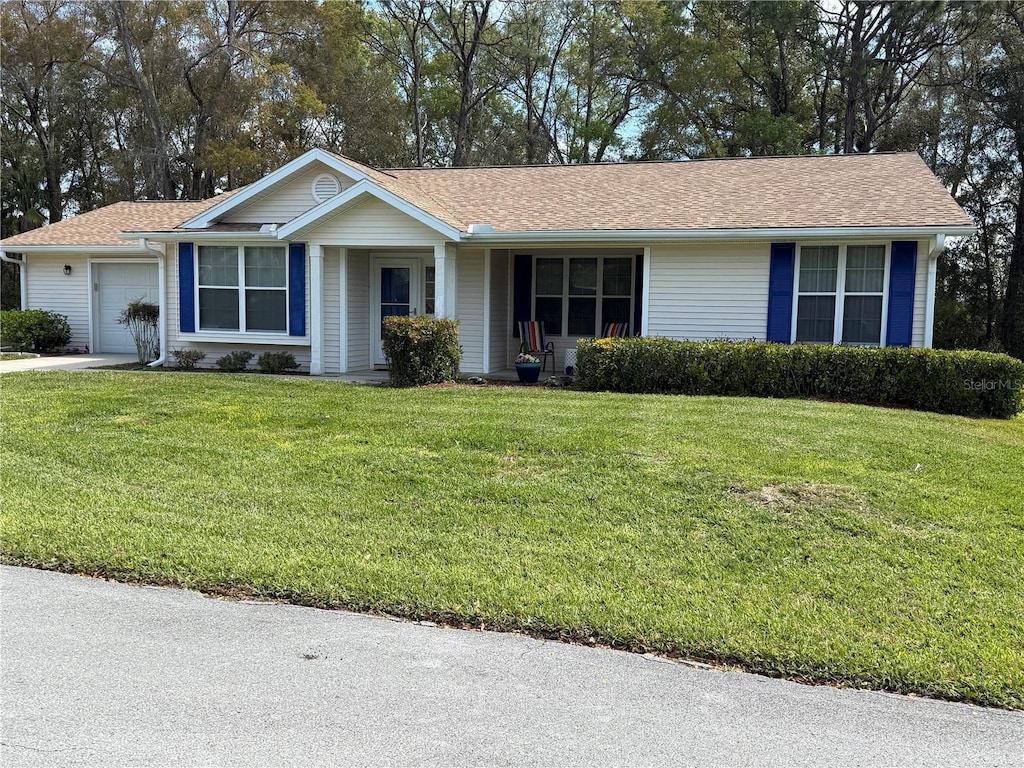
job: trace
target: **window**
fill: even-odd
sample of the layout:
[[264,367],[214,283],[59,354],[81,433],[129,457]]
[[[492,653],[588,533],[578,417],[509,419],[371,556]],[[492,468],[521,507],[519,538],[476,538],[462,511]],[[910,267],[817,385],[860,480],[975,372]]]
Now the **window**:
[[599,336],[606,324],[613,322],[630,322],[632,317],[633,285],[633,257],[595,257],[537,257],[535,263],[534,319],[544,322],[546,335],[565,336]]
[[882,245],[851,245],[847,246],[801,246],[799,256],[799,272],[797,278],[797,296],[795,342],[832,343],[881,346],[886,264],[886,247]]
[[436,277],[435,265],[425,266],[424,293],[425,314],[432,316],[435,314],[436,284]]
[[281,246],[222,246],[200,245],[198,249],[198,306],[200,330],[222,330],[252,332],[287,332],[287,272],[286,249]]

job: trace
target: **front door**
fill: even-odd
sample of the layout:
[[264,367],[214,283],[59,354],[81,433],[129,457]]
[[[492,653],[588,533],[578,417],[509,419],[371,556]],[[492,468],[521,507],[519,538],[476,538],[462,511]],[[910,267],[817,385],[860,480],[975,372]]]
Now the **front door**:
[[374,365],[382,366],[386,364],[381,345],[384,318],[391,316],[410,316],[422,313],[423,308],[420,304],[420,261],[415,259],[389,259],[385,261],[376,261],[374,271],[375,282],[372,309],[371,328]]

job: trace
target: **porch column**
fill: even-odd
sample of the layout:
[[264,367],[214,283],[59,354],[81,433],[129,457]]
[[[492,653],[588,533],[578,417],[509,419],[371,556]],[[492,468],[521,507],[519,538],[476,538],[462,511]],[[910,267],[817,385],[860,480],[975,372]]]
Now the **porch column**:
[[490,321],[491,309],[492,274],[492,252],[490,248],[484,248],[483,290],[483,322],[482,326],[483,337],[482,350],[483,354],[482,367],[482,373],[490,373],[490,339],[491,325]]
[[324,277],[323,256],[323,246],[318,243],[310,243],[310,338],[311,348],[310,375],[319,375],[324,373],[323,352],[323,281]]
[[339,336],[340,348],[339,353],[340,373],[348,373],[348,343],[349,321],[348,313],[349,309],[348,300],[348,263],[347,254],[348,248],[339,248]]
[[437,243],[434,247],[435,281],[435,317],[442,318],[456,318],[457,314],[456,297],[457,287],[457,270],[455,246],[451,243]]

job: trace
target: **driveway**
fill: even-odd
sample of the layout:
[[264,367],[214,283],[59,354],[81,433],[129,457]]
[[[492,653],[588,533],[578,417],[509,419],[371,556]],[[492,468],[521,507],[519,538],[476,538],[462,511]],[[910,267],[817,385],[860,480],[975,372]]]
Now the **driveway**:
[[0,373],[36,370],[82,370],[107,365],[113,365],[136,362],[139,358],[134,354],[79,354],[0,361]]
[[2,764],[6,766],[89,765],[736,765],[973,765],[1018,765],[1024,748],[1024,714],[880,693],[806,686],[742,673],[714,671],[626,653],[540,641],[516,635],[444,629],[368,616],[283,605],[210,599],[188,591],[130,586],[29,569],[0,567],[2,644]]

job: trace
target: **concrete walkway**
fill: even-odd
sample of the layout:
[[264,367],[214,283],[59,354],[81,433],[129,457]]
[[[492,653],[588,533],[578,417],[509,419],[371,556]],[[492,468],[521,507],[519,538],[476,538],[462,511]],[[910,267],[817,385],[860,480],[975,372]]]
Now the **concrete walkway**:
[[107,365],[114,365],[137,362],[138,358],[136,354],[78,354],[47,357],[27,358],[16,360],[0,361],[0,373],[36,370],[82,370]]
[[808,686],[741,673],[718,672],[626,653],[539,641],[515,635],[443,629],[382,618],[272,604],[223,601],[180,590],[137,587],[20,568],[0,567],[0,639],[2,643],[0,761],[5,766],[149,765],[202,766],[372,765],[735,766],[879,765],[1018,766],[1024,751],[1023,714],[879,693]]

